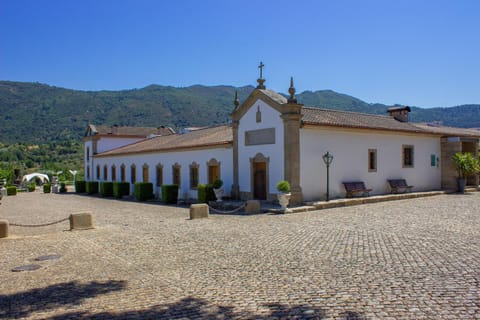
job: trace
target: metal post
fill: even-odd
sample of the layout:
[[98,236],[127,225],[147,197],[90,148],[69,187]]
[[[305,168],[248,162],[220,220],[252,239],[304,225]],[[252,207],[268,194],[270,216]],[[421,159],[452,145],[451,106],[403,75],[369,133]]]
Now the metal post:
[[333,155],[332,155],[327,151],[322,157],[327,169],[327,185],[326,200],[328,203],[329,199],[329,167],[333,160]]
[[329,200],[329,169],[330,163],[327,163],[326,168],[327,166],[327,184],[326,199],[327,203]]

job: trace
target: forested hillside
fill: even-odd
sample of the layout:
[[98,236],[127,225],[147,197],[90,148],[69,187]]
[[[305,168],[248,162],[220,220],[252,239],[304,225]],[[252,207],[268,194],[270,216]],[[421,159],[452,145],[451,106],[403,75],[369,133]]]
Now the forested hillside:
[[[139,89],[116,91],[82,91],[60,88],[42,84],[5,81],[0,81],[0,142],[7,143],[23,142],[38,143],[65,141],[79,141],[88,123],[113,125],[146,126],[157,127],[163,125],[177,129],[190,126],[206,126],[227,122],[233,107],[234,92],[237,88],[240,101],[244,100],[254,88],[250,86],[236,88],[229,86],[194,86],[182,88],[154,85]],[[381,104],[370,104],[356,98],[329,90],[321,91],[306,91],[297,95],[298,101],[304,105],[369,113],[385,114],[388,106]],[[466,105],[449,108],[424,109],[412,107],[411,120],[421,122],[437,121],[446,125],[464,127],[480,127],[480,105]]]
[[[199,86],[194,86],[186,88],[177,88],[153,85],[137,90],[88,92],[72,90],[54,87],[42,84],[11,82],[1,81],[0,86],[0,142],[44,142],[77,139],[81,138],[88,123],[101,124],[113,124],[133,126],[148,126],[157,127],[163,125],[178,128],[189,126],[204,126],[226,122],[233,107],[234,88],[226,86],[209,87]],[[252,87],[238,88],[239,98],[243,99],[251,92]]]

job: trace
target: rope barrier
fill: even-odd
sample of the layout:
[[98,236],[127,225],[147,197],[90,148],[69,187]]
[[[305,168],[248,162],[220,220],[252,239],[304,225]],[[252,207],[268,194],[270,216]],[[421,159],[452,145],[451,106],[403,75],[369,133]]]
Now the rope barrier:
[[57,224],[66,221],[70,219],[70,217],[68,217],[63,219],[49,223],[40,224],[34,225],[26,224],[22,224],[10,223],[8,224],[12,226],[25,227],[42,227]]
[[241,209],[246,207],[246,204],[242,204],[242,205],[235,209],[228,211],[224,211],[216,209],[209,205],[210,210],[211,210],[217,213],[224,214],[228,214],[235,213],[241,210]]

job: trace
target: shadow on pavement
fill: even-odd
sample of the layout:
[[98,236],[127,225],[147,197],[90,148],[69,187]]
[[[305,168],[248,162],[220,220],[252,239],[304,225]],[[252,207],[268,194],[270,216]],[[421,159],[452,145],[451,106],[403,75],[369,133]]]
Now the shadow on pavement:
[[[109,312],[94,313],[84,312],[73,312],[60,315],[49,319],[59,320],[70,319],[165,319],[230,319],[234,318],[249,319],[270,319],[275,318],[298,319],[326,319],[325,311],[318,307],[314,307],[305,305],[292,305],[273,304],[263,305],[269,310],[261,313],[247,312],[235,312],[231,306],[216,306],[212,307],[206,300],[189,297],[174,303],[154,306],[148,309],[122,312],[117,313]],[[362,320],[366,318],[355,312],[349,312],[343,313],[341,319],[350,320]]]
[[89,298],[115,291],[119,291],[124,289],[126,285],[126,281],[108,281],[106,282],[91,282],[86,284],[82,284],[75,282],[71,282],[52,285],[44,288],[37,288],[24,292],[7,295],[0,294],[0,319],[24,318],[36,312],[46,312],[53,309],[70,305],[79,305],[83,299]]
[[[235,312],[233,306],[215,306],[204,300],[192,297],[188,297],[173,303],[156,305],[147,309],[115,312],[76,311],[59,314],[47,317],[54,320],[77,319],[182,319],[230,319],[234,318],[249,319],[270,319],[275,318],[298,319],[326,319],[326,314],[322,308],[308,305],[287,305],[275,303],[263,305],[264,309],[261,313],[245,311]],[[7,295],[0,295],[0,319],[23,318],[36,315],[34,313],[54,312],[58,308],[73,307],[81,304],[83,300],[116,291],[122,291],[126,286],[126,281],[109,281],[107,282],[93,282],[86,284],[71,282],[52,285],[44,288],[39,288],[24,292]],[[347,311],[342,313],[339,319],[350,320],[363,320],[367,318],[357,312]]]

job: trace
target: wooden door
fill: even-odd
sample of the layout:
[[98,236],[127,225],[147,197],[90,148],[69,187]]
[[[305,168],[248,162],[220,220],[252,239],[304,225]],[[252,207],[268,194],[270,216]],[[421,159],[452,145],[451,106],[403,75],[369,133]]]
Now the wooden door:
[[266,200],[267,199],[266,170],[266,163],[264,162],[261,162],[257,163],[253,163],[254,168],[253,169],[253,195],[254,199],[262,200]]

